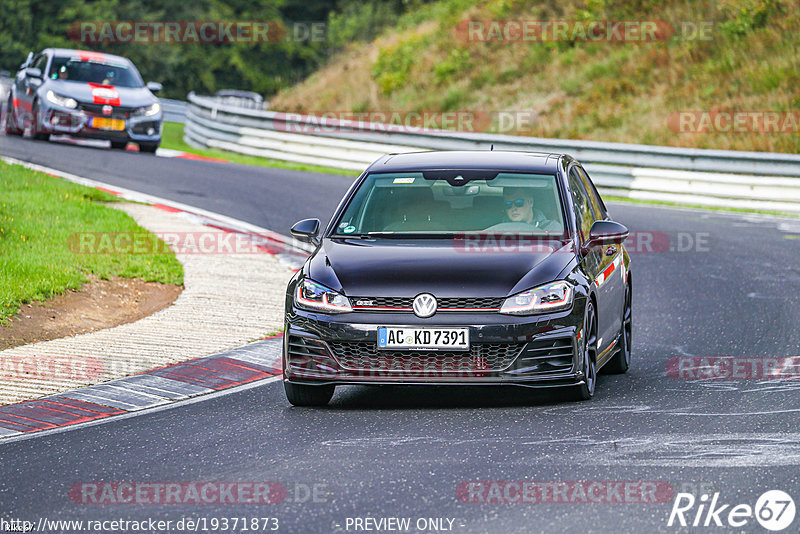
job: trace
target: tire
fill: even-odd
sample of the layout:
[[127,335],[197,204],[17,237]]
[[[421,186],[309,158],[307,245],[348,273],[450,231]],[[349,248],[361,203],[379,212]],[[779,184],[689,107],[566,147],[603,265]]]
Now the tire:
[[597,339],[596,335],[597,329],[597,322],[593,304],[590,299],[587,305],[583,331],[584,339],[582,355],[582,361],[584,377],[584,383],[575,387],[575,400],[582,401],[589,400],[593,397],[597,380],[596,358],[597,350]]
[[39,111],[38,102],[33,104],[32,132],[32,139],[39,141],[48,141],[50,137],[49,133],[44,132],[42,127],[40,124],[40,115]]
[[603,371],[612,374],[623,374],[627,372],[630,366],[632,341],[631,343],[632,323],[632,297],[630,284],[627,284],[625,292],[625,302],[623,310],[622,327],[620,333],[620,349],[608,363],[604,366]]
[[9,95],[4,119],[5,125],[5,133],[8,135],[22,136],[23,132],[17,125],[16,109],[13,105],[13,98]]
[[287,399],[293,406],[326,406],[331,399],[335,390],[335,385],[328,385],[318,386],[302,384],[295,384],[284,381],[284,388]]
[[158,148],[160,143],[139,143],[139,148],[140,152],[154,154]]
[[125,150],[127,146],[128,142],[126,141],[111,141],[111,147],[112,149],[121,150]]

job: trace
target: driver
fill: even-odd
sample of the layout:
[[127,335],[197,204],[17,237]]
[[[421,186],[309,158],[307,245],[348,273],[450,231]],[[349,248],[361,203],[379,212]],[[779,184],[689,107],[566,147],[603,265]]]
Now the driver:
[[504,206],[504,211],[507,221],[528,224],[535,228],[545,231],[559,231],[558,224],[554,221],[547,219],[543,212],[534,206],[534,198],[533,193],[530,188],[518,187],[506,187],[503,192]]

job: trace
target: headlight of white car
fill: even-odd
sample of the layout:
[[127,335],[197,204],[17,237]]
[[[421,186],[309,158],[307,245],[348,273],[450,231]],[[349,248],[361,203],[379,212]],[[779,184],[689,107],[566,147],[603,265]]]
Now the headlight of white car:
[[146,116],[150,116],[158,114],[160,111],[160,104],[157,102],[148,107],[142,109],[144,109],[144,115]]
[[352,312],[352,308],[348,299],[339,293],[313,281],[306,279],[299,283],[296,290],[294,298],[295,304],[299,307],[317,311],[321,311],[329,313],[339,313]]
[[557,281],[534,288],[517,294],[507,298],[501,308],[499,313],[517,315],[527,315],[564,310],[572,306],[574,295],[573,285],[565,281]]
[[52,90],[47,90],[46,97],[48,101],[59,106],[64,107],[71,109],[77,108],[77,101],[72,98],[59,95],[53,92]]
[[160,104],[157,102],[149,106],[138,108],[133,113],[138,116],[152,116],[158,114],[160,111]]

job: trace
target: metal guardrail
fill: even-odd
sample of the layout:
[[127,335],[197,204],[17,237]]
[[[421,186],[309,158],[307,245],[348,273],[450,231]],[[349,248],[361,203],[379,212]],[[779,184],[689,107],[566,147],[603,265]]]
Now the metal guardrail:
[[0,77],[0,105],[5,104],[8,94],[9,89],[14,79],[5,77]]
[[680,148],[446,131],[418,131],[381,124],[350,121],[326,121],[319,117],[235,107],[211,98],[190,93],[185,132],[185,142],[198,147],[213,147],[240,153],[296,162],[316,164],[351,170],[362,170],[382,154],[426,150],[461,150],[488,149],[492,144],[496,150],[508,150],[570,154],[583,163],[596,185],[606,194],[648,200],[666,201],[724,207],[800,212],[800,155],[789,154]]
[[159,100],[161,104],[164,118],[164,121],[171,122],[182,123],[182,124],[186,122],[186,115],[188,108],[188,102],[161,98]]

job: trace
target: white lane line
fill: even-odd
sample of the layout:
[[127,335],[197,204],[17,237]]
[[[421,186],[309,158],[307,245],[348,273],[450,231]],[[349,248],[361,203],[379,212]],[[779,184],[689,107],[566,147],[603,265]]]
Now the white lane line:
[[0,438],[3,438],[22,434],[22,432],[17,431],[0,427]]

